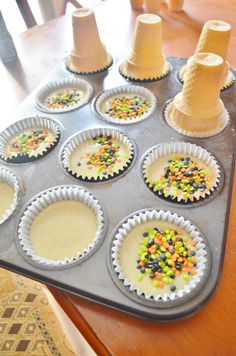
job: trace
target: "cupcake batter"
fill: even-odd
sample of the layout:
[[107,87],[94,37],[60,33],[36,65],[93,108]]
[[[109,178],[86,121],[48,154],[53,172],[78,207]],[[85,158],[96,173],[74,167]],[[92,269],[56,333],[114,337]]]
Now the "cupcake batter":
[[3,217],[3,216],[13,203],[14,199],[14,188],[8,184],[4,182],[0,182],[0,221]]
[[70,170],[79,177],[91,179],[92,178],[97,179],[108,178],[108,176],[117,173],[125,168],[131,156],[130,150],[119,140],[109,135],[104,135],[100,135],[87,140],[79,145],[72,153],[70,158],[69,169]]
[[81,99],[82,95],[82,91],[76,88],[64,88],[58,90],[51,94],[47,97],[44,104],[47,108],[52,109],[63,109],[68,107],[72,107],[78,104],[78,103]]
[[31,157],[33,156],[37,156],[41,154],[50,147],[51,144],[55,142],[56,137],[52,130],[46,128],[36,127],[32,127],[34,128],[25,129],[16,133],[16,135],[10,140],[6,146],[5,157],[10,158],[23,154]]
[[96,232],[96,215],[89,207],[80,201],[72,200],[63,200],[54,203],[48,206],[39,213],[33,221],[29,231],[29,235],[32,245],[33,250],[40,256],[53,260],[60,260],[67,258],[75,257],[92,243]]
[[[124,274],[133,286],[146,294],[155,296],[176,291],[183,288],[186,283],[192,278],[192,275],[197,273],[196,269],[192,265],[196,264],[195,249],[195,244],[191,240],[190,236],[177,226],[163,221],[157,221],[153,220],[148,222],[137,225],[131,230],[123,240],[120,249],[120,265]],[[143,266],[145,273],[141,271],[140,261],[145,261],[144,266],[147,260],[144,256],[150,251],[146,251],[146,247],[143,243],[144,239],[151,240],[155,238],[153,232],[153,228],[157,228],[164,232],[164,230],[177,231],[179,236],[189,245],[193,255],[186,264],[181,267],[181,271],[175,268],[174,273],[175,277],[171,278],[168,274],[171,274],[173,266],[166,268],[166,271],[154,273],[150,268],[145,269]],[[165,249],[159,252],[163,255],[162,257],[167,259],[166,254],[174,255],[170,251],[174,249],[174,246],[169,245],[169,247],[160,246]],[[159,258],[159,253],[155,252],[155,258]],[[162,265],[162,271],[166,267],[167,263],[165,262],[165,266]],[[157,233],[154,229],[155,237]],[[176,262],[172,262],[174,263],[176,268]],[[191,265],[191,269],[187,264]],[[167,256],[172,261],[171,257]],[[175,252],[177,249],[176,245]]]
[[216,173],[202,161],[195,157],[192,157],[187,154],[169,154],[156,160],[145,170],[144,174],[146,178],[146,182],[149,183],[149,187],[155,192],[165,197],[169,197],[172,199],[177,198],[179,202],[180,200],[188,201],[186,200],[192,201],[201,197],[204,198],[207,191],[211,189],[216,179]]

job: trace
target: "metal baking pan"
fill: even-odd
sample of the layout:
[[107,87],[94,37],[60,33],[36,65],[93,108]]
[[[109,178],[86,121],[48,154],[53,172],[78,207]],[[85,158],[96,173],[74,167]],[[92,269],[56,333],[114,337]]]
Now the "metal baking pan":
[[[233,175],[235,142],[236,94],[235,85],[221,93],[222,100],[230,114],[230,125],[219,135],[209,138],[196,139],[183,136],[168,127],[163,118],[163,111],[166,102],[181,90],[181,84],[177,78],[177,73],[186,60],[178,58],[168,57],[173,69],[169,76],[157,82],[139,84],[151,90],[157,97],[158,104],[155,113],[145,121],[130,125],[109,125],[97,116],[88,104],[74,111],[58,114],[47,114],[40,112],[34,105],[35,91],[24,101],[14,117],[15,121],[34,115],[45,116],[55,119],[62,123],[63,129],[59,143],[51,153],[38,161],[22,165],[9,165],[1,162],[0,166],[8,166],[19,178],[23,188],[23,194],[19,208],[7,221],[0,226],[0,262],[1,266],[45,283],[73,293],[85,298],[125,312],[146,318],[162,321],[169,321],[186,317],[194,313],[207,302],[215,290],[222,268],[225,246]],[[154,208],[172,211],[184,216],[194,223],[202,232],[207,239],[210,247],[212,260],[208,278],[201,290],[183,304],[168,308],[151,307],[142,303],[137,303],[118,288],[114,282],[109,271],[109,257],[112,233],[121,221],[133,212],[149,208]],[[63,270],[51,270],[43,269],[31,264],[18,250],[15,241],[15,237],[19,220],[28,201],[42,191],[54,186],[67,184],[80,185],[91,191],[104,206],[106,213],[108,227],[104,241],[97,251],[82,263]],[[140,168],[140,161],[145,152],[156,144],[171,141],[185,141],[197,144],[213,153],[221,164],[224,174],[224,183],[220,190],[214,195],[214,199],[210,199],[201,204],[185,205],[174,204],[159,198],[147,189],[141,175]],[[96,127],[110,127],[115,128],[128,135],[137,145],[137,156],[133,166],[128,173],[113,181],[98,184],[79,181],[64,172],[60,160],[60,151],[64,141],[77,132]],[[94,95],[98,95],[102,91],[128,83],[120,75],[118,71],[118,62],[109,70],[95,75],[81,76],[92,84],[94,88]],[[74,75],[66,71],[64,67],[59,66],[42,84]]]

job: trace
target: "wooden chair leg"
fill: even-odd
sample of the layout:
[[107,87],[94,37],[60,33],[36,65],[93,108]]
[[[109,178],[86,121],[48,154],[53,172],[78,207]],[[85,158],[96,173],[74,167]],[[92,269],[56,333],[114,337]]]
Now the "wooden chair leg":
[[36,25],[37,25],[36,21],[31,10],[27,0],[16,0],[16,2],[21,13],[25,23],[28,29],[29,28],[30,28]]

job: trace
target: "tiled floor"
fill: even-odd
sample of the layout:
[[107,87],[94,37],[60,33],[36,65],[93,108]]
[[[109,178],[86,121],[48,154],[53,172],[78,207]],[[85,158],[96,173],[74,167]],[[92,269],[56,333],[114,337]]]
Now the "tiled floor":
[[25,356],[29,355],[42,356],[94,356],[96,355],[85,340],[65,314],[46,287],[42,284],[0,268],[0,355],[7,356]]

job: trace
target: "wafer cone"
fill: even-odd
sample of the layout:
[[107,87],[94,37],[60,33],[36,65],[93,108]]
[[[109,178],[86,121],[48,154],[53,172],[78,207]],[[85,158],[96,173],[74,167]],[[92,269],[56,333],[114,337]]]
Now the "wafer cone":
[[183,10],[183,8],[184,0],[169,0],[168,3],[168,9],[173,12],[178,12]]
[[93,72],[100,71],[108,67],[112,62],[112,57],[106,51],[105,47],[100,39],[94,14],[91,9],[84,8],[80,8],[72,13],[73,42],[73,48],[69,57],[68,56],[67,64],[68,68],[72,71],[80,73],[89,73]]
[[162,0],[144,0],[144,11],[147,13],[158,14],[160,11],[160,6],[162,2]]
[[141,10],[143,7],[143,1],[145,0],[130,0],[131,7],[135,10]]
[[162,21],[160,17],[154,14],[142,14],[137,17],[133,38],[133,42],[130,54],[126,60],[120,65],[120,73],[129,79],[138,80],[156,80],[168,74],[170,70],[170,66],[165,57],[162,51]]
[[224,111],[224,106],[219,97],[222,80],[222,70],[224,65],[224,61],[220,56],[210,53],[197,53],[192,58],[186,72],[185,79],[182,91],[176,95],[173,101],[171,112],[169,113],[170,119],[175,126],[185,131],[189,131],[194,133],[201,132],[207,132],[213,130],[221,125],[222,115]]
[[[204,24],[199,40],[195,53],[209,52],[217,54],[223,58],[224,62],[222,69],[223,72],[221,88],[228,87],[233,81],[233,76],[229,69],[231,69],[227,60],[227,53],[231,32],[231,26],[227,22],[218,20],[209,20]],[[181,80],[185,81],[186,66],[181,69],[179,75]],[[191,56],[187,63],[187,67],[191,61]]]

